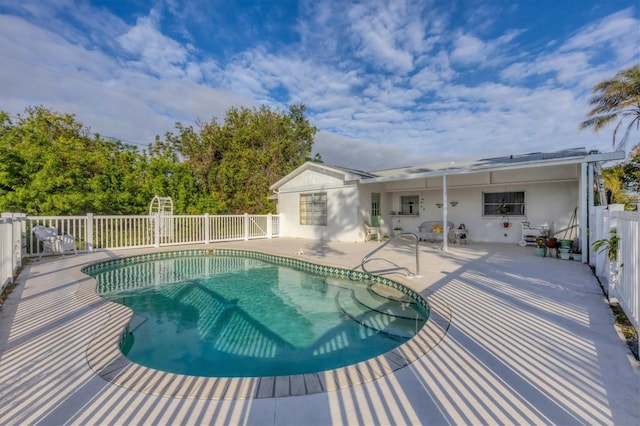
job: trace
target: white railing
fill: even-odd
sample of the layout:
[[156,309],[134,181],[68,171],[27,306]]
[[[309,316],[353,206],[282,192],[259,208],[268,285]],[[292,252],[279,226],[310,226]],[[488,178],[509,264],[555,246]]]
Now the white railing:
[[636,329],[640,331],[640,216],[640,212],[617,211],[612,209],[597,208],[591,227],[591,242],[611,238],[611,230],[615,229],[619,241],[616,261],[610,262],[608,258],[606,250],[593,254],[591,264],[595,268],[596,274],[600,279],[609,297],[616,299]]
[[13,282],[15,275],[22,264],[23,254],[23,239],[26,215],[14,213],[3,213],[0,219],[0,292],[2,292],[7,285]]
[[87,251],[155,247],[191,244],[205,244],[213,242],[279,237],[279,216],[270,214],[264,215],[174,215],[132,216],[98,215],[88,214],[84,216],[26,216],[26,256],[38,256],[42,250],[35,237],[30,231],[36,225],[54,226],[60,234],[69,234],[75,237],[77,251]]

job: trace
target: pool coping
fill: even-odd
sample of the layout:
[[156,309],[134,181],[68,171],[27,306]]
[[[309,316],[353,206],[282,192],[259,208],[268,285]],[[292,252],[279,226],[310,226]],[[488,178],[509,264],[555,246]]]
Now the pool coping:
[[[108,318],[86,348],[86,359],[91,369],[102,378],[114,384],[131,390],[168,397],[216,400],[225,399],[247,399],[298,396],[333,391],[373,381],[409,365],[436,347],[446,334],[451,322],[451,311],[447,303],[437,295],[420,296],[429,303],[430,313],[429,320],[414,337],[392,350],[368,360],[347,366],[321,372],[286,376],[224,378],[191,376],[166,372],[142,366],[131,361],[123,355],[120,349],[121,340],[133,314],[129,308],[102,298],[96,293],[97,281],[90,276],[80,282],[76,296],[81,303],[100,310],[107,314]],[[76,272],[86,278],[85,270],[105,261],[99,261],[81,268]],[[132,256],[118,256],[118,258],[108,262],[116,262]],[[260,251],[250,251],[269,256],[283,257]],[[314,264],[323,267],[345,269],[332,265]],[[411,290],[406,284],[384,278]],[[244,250],[225,249],[231,251],[248,252]],[[173,253],[169,251],[161,254]]]

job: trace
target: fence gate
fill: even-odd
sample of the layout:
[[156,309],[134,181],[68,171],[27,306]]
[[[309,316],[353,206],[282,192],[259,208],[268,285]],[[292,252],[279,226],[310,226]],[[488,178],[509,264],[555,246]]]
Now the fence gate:
[[152,222],[157,217],[159,221],[159,236],[161,241],[171,241],[173,238],[173,232],[172,217],[174,213],[173,210],[173,203],[171,197],[165,197],[155,196],[150,205],[149,214],[152,218]]

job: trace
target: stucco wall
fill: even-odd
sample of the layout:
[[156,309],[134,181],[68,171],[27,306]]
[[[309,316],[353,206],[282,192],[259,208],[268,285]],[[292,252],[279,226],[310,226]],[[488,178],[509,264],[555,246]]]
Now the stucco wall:
[[[567,182],[510,185],[507,189],[490,185],[471,188],[448,189],[448,203],[457,202],[456,206],[448,205],[448,220],[453,222],[457,226],[462,222],[470,232],[469,237],[471,241],[517,243],[521,240],[521,221],[528,221],[533,225],[550,225],[559,238],[564,236],[564,232],[578,203],[578,182]],[[415,232],[422,222],[442,219],[443,209],[436,206],[442,202],[442,189],[426,190],[401,191],[390,193],[391,204],[385,204],[383,196],[382,210],[384,220],[388,227],[402,226],[404,231]],[[482,217],[482,192],[525,191],[525,216],[513,216],[509,218],[510,228],[503,228],[501,217]],[[422,201],[419,216],[392,216],[389,212],[398,210],[401,195],[418,195]],[[572,236],[577,237],[577,228]],[[369,187],[362,191],[368,193]]]
[[[278,201],[278,211],[283,217],[281,224],[281,235],[286,237],[343,241],[364,241],[364,223],[370,223],[371,193],[380,193],[384,234],[390,235],[394,226],[402,226],[404,231],[415,232],[422,222],[442,219],[443,209],[435,206],[442,201],[442,177],[404,181],[408,186],[402,186],[403,181],[367,184],[345,181],[345,175],[335,171],[319,169],[308,169],[286,182],[279,188]],[[483,172],[465,175],[454,175],[447,178],[448,202],[457,202],[456,206],[448,205],[448,220],[457,225],[464,223],[469,231],[470,241],[516,243],[521,240],[521,221],[528,221],[533,225],[550,225],[559,237],[577,237],[577,227],[570,236],[564,232],[579,201],[578,193],[577,166],[571,165],[555,168],[516,170],[500,172]],[[526,216],[509,216],[510,226],[503,228],[501,217],[482,217],[482,192],[509,192],[524,191]],[[300,225],[299,200],[300,193],[327,192],[328,202],[328,224],[324,226]],[[400,211],[400,198],[404,195],[417,195],[420,199],[418,216],[392,216],[391,211]]]
[[[363,227],[362,222],[358,220],[358,195],[356,185],[347,187],[321,190],[327,193],[327,226],[307,225],[300,225],[299,200],[300,193],[296,192],[279,194],[278,203],[278,211],[282,215],[280,235],[284,237],[314,239],[333,241],[362,241],[363,235]],[[317,191],[307,191],[301,193],[315,192]]]
[[[344,182],[345,174],[321,168],[313,169],[304,170],[304,171],[282,185],[279,190],[278,199],[278,212],[282,215],[280,235],[284,237],[327,240],[352,241],[361,241],[363,237],[363,226],[359,216],[359,201],[356,182]],[[327,225],[300,225],[300,194],[316,193],[314,192],[327,192]]]

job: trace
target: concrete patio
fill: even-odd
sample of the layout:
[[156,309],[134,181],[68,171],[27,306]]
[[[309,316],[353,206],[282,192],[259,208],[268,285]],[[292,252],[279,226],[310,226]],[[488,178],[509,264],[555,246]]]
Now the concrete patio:
[[[108,321],[108,314],[99,307],[84,303],[78,290],[92,280],[80,272],[80,267],[104,259],[151,251],[125,250],[44,259],[24,266],[15,289],[0,310],[0,424],[248,424],[252,425],[403,424],[638,424],[640,417],[640,366],[614,327],[613,315],[590,268],[578,262],[535,257],[532,248],[505,244],[452,246],[447,253],[439,250],[437,245],[420,243],[420,278],[393,277],[428,298],[444,302],[452,320],[442,340],[431,350],[407,366],[375,380],[330,391],[301,396],[273,398],[223,399],[176,398],[135,391],[116,385],[94,373],[87,361],[87,347]],[[251,249],[349,268],[357,266],[366,253],[377,247],[377,243],[330,243],[308,240],[280,238],[210,245],[214,247]],[[410,244],[390,244],[383,254],[394,262],[415,269],[415,258]]]

